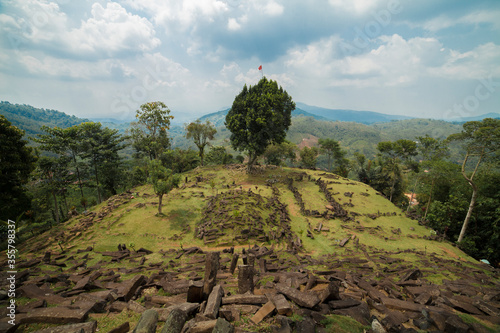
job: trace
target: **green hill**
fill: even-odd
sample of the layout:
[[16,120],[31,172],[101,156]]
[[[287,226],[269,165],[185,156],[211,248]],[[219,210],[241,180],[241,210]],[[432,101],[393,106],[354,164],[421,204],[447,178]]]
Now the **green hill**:
[[[328,332],[362,332],[368,328],[371,315],[376,315],[387,328],[418,328],[421,309],[440,316],[426,325],[443,331],[449,317],[454,319],[453,325],[472,327],[474,332],[495,331],[495,308],[480,299],[498,299],[499,285],[498,274],[490,267],[476,261],[451,244],[442,240],[433,231],[404,216],[403,212],[367,185],[319,171],[273,167],[261,168],[253,175],[247,175],[244,165],[198,168],[182,175],[183,183],[164,198],[163,215],[157,216],[157,198],[148,185],[110,198],[93,209],[17,246],[19,275],[28,280],[20,288],[22,297],[16,298],[16,305],[32,306],[45,299],[49,308],[18,314],[27,324],[21,325],[23,333],[54,327],[59,321],[39,315],[51,311],[71,313],[66,322],[95,321],[99,331],[109,331],[128,322],[133,330],[146,307],[153,307],[161,316],[156,332],[160,332],[167,317],[160,314],[186,301],[190,285],[203,281],[208,252],[218,251],[221,258],[216,280],[223,286],[224,305],[232,299],[259,299],[252,308],[236,307],[235,317],[229,317],[233,325],[244,331],[271,332],[279,317],[273,316],[257,323],[253,314],[277,289],[293,302],[287,313],[290,324],[298,329],[304,319],[313,317],[312,327],[323,327]],[[242,295],[236,272],[230,270],[230,264],[238,253],[244,262],[253,255],[255,260],[254,295]],[[331,296],[347,308],[336,311],[337,303],[316,304],[330,286],[341,294]],[[306,295],[313,298],[313,305],[301,300]],[[441,296],[422,295],[422,289]],[[461,301],[472,302],[465,310]],[[18,226],[17,233],[22,236],[24,227]],[[235,306],[225,305],[224,310],[231,311]]]
[[25,137],[32,137],[42,133],[40,129],[43,125],[51,127],[55,126],[65,128],[85,122],[89,121],[88,119],[84,119],[73,116],[70,116],[62,112],[54,110],[37,108],[28,105],[12,104],[5,101],[0,101],[0,114],[4,115],[13,125],[25,131]]

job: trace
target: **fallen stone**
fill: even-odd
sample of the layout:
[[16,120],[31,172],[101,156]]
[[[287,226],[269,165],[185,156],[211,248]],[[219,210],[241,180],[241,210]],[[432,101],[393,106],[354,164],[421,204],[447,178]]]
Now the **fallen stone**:
[[410,280],[416,280],[424,275],[422,273],[419,269],[414,269],[412,270],[411,270],[407,273],[404,276],[401,280],[402,282]]
[[264,319],[272,313],[276,308],[273,303],[274,302],[268,301],[265,305],[260,308],[254,316],[250,319],[254,324],[258,324]]
[[290,304],[282,294],[274,294],[276,295],[268,296],[271,300],[276,308],[277,311],[279,315],[283,315],[288,316],[292,315],[293,311]]
[[315,332],[315,328],[316,326],[314,321],[310,318],[303,318],[305,319],[297,322],[296,323],[295,331],[298,333],[308,333]]
[[381,297],[381,301],[386,307],[398,310],[410,311],[419,312],[425,307],[420,304],[417,304],[409,301],[405,301],[386,297]]
[[482,301],[475,301],[473,304],[480,310],[488,315],[493,316],[500,316],[500,311],[496,308]]
[[36,331],[36,333],[72,333],[76,332],[81,333],[92,333],[96,332],[97,327],[97,323],[96,321],[93,321],[89,322],[74,324],[65,325],[54,327],[49,328]]
[[190,333],[209,333],[213,332],[217,322],[217,320],[212,320],[208,321],[203,321],[195,323],[190,328],[188,331]]
[[332,311],[334,315],[335,314],[343,315],[352,317],[354,319],[364,325],[368,325],[371,323],[370,320],[370,310],[367,304],[367,303],[362,302],[360,305],[353,307],[346,308]]
[[360,305],[362,303],[361,302],[355,299],[349,298],[350,299],[340,300],[336,300],[328,302],[328,304],[332,310],[334,310],[348,308]]
[[109,331],[108,333],[125,333],[129,332],[130,328],[130,326],[129,322],[125,322],[119,326]]
[[205,316],[211,319],[216,319],[218,314],[219,308],[221,304],[221,300],[224,294],[224,292],[221,285],[219,284],[214,287],[208,298],[205,309],[204,313],[204,317]]
[[88,315],[88,310],[76,309],[71,309],[64,307],[50,307],[48,308],[40,308],[34,309],[29,313],[25,315],[20,318],[17,318],[21,324],[39,323],[60,324],[79,323],[85,321]]
[[212,332],[213,333],[234,333],[235,329],[233,325],[224,319],[222,318],[218,318],[216,322],[216,324]]
[[161,332],[162,333],[180,333],[188,317],[187,313],[178,308],[174,308],[169,314],[165,322],[165,324]]
[[447,319],[445,323],[445,327],[444,331],[448,333],[448,332],[459,333],[467,333],[469,329],[468,325],[463,322],[459,317],[455,315],[450,315]]
[[119,285],[116,292],[117,296],[118,299],[122,299],[126,302],[128,302],[132,297],[140,286],[146,282],[146,279],[144,275],[137,275],[131,279],[123,282],[119,284]]
[[155,333],[158,320],[158,313],[154,309],[151,309],[144,311],[132,333]]
[[459,311],[468,313],[470,314],[481,315],[484,313],[481,311],[473,305],[465,302],[460,302],[456,300],[453,298],[449,298],[448,300],[451,304],[452,307]]
[[320,302],[320,300],[316,294],[312,292],[302,292],[296,289],[288,287],[285,285],[280,283],[276,285],[276,290],[281,293],[285,295],[285,296],[293,301],[300,306],[306,307],[308,308],[312,308]]
[[242,294],[239,294],[230,296],[226,297],[223,297],[221,302],[223,305],[228,304],[256,304],[258,305],[267,303],[268,299],[266,296],[262,295],[245,294],[241,295]]
[[142,313],[146,311],[146,308],[140,304],[132,300],[131,299],[128,303],[127,308],[132,311],[138,313]]
[[53,291],[44,289],[43,290],[37,286],[33,284],[26,284],[19,288],[18,289],[21,295],[30,298],[34,298],[40,300],[45,300],[50,303],[57,304],[61,303],[65,300],[63,297],[53,294]]
[[324,303],[329,301],[340,300],[339,289],[339,283],[336,281],[330,281],[328,284],[327,288],[326,288],[319,294],[320,303]]

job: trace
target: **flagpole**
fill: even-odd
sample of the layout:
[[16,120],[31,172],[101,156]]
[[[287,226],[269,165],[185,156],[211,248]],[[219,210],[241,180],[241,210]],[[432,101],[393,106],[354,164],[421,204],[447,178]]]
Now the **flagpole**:
[[261,65],[260,64],[259,68],[258,68],[261,73],[261,80],[263,77],[263,66]]

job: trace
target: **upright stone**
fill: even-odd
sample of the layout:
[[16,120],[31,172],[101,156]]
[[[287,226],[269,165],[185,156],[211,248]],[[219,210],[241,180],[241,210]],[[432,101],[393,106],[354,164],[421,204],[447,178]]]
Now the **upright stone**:
[[241,265],[239,266],[238,267],[238,290],[239,294],[243,294],[249,291],[253,294],[254,286],[254,280],[253,282],[254,271],[253,266],[247,265]]
[[150,309],[144,312],[141,316],[137,325],[133,331],[133,333],[155,333],[158,320],[158,314],[156,310]]
[[260,272],[262,273],[266,273],[267,271],[267,263],[266,259],[262,258],[260,258],[259,261]]
[[186,312],[182,310],[179,308],[174,308],[169,314],[165,322],[165,324],[161,332],[162,333],[179,333],[181,332],[186,321],[188,317]]
[[216,278],[217,272],[219,268],[219,262],[220,252],[207,252],[206,257],[205,276],[203,288],[203,299],[207,299],[216,284]]
[[255,260],[256,258],[254,254],[248,254],[248,260],[247,258],[248,264],[248,265],[253,267],[254,266]]
[[239,254],[235,253],[234,252],[232,259],[230,267],[230,271],[233,275],[236,268],[239,257]]
[[189,283],[188,291],[187,296],[187,302],[192,303],[201,303],[203,300],[203,285],[204,285],[203,281],[196,281],[190,280]]
[[220,284],[216,286],[215,286],[212,291],[208,298],[205,309],[204,314],[207,318],[214,319],[216,319],[218,314],[221,303],[221,300],[224,294],[224,292],[221,285]]

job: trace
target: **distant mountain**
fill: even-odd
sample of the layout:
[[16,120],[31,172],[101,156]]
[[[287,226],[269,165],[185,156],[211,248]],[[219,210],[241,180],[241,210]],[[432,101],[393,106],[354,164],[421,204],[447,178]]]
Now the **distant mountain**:
[[464,117],[453,118],[446,121],[448,121],[458,123],[464,123],[470,121],[480,121],[486,118],[489,118],[500,119],[500,114],[498,113],[489,113],[478,116]]
[[[223,110],[205,115],[199,118],[202,122],[209,121],[216,127],[224,126],[226,116],[230,108],[228,108]],[[331,119],[325,117],[310,113],[300,108],[296,108],[292,113],[292,117],[311,117],[317,120],[327,121]]]
[[303,103],[297,102],[297,107],[315,115],[323,117],[329,120],[351,122],[356,122],[366,124],[370,124],[384,122],[388,122],[394,120],[412,119],[413,117],[406,116],[400,115],[391,115],[370,111],[361,111],[341,109],[331,109],[308,105]]
[[54,110],[38,108],[24,104],[12,104],[3,100],[0,104],[0,114],[4,115],[13,125],[25,131],[25,137],[32,137],[42,133],[41,128],[43,126],[67,128],[90,120],[68,115],[62,112]]

